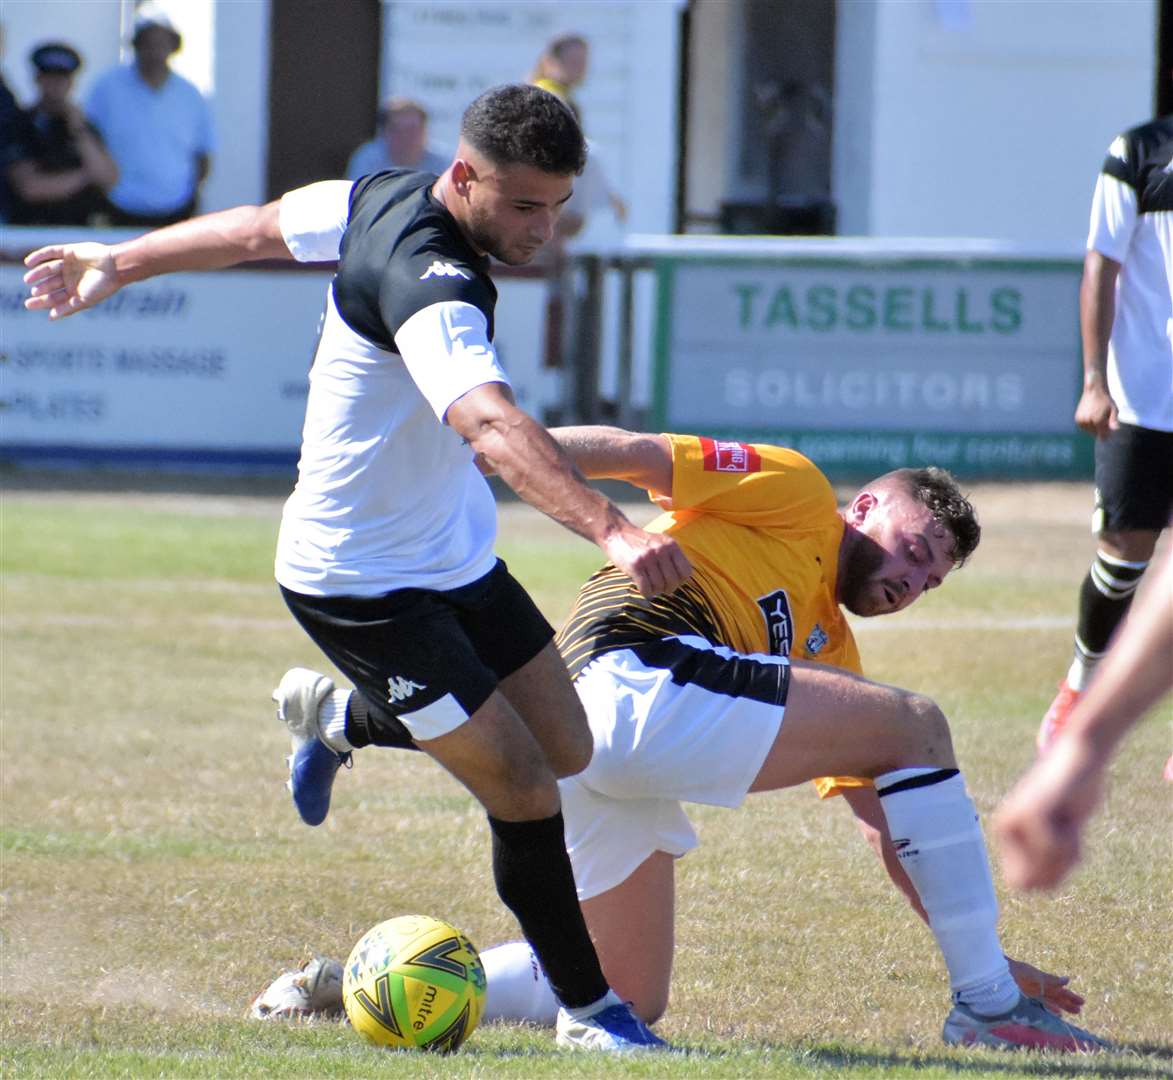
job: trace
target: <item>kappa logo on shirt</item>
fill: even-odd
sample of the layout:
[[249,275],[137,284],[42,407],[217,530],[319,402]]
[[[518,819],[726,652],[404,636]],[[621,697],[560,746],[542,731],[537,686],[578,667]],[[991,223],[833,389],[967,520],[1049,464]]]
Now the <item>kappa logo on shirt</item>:
[[740,473],[760,472],[761,466],[760,454],[751,446],[740,442],[716,440],[702,436],[700,440],[704,462],[704,470],[709,471]]
[[768,650],[771,655],[786,657],[790,655],[793,642],[793,622],[788,597],[785,590],[778,590],[756,600],[765,618],[768,640]]
[[408,699],[418,690],[427,689],[424,685],[416,683],[401,676],[388,677],[388,700],[390,704],[397,704]]
[[433,277],[458,277],[470,280],[471,275],[451,263],[435,260],[420,277],[420,281]]

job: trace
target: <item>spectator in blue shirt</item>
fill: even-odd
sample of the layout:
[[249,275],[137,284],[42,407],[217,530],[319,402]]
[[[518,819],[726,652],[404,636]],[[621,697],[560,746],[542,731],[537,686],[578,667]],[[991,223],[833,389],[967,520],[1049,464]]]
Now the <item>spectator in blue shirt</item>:
[[362,176],[393,168],[399,168],[439,175],[445,171],[450,161],[450,155],[443,155],[429,148],[427,144],[428,115],[422,104],[405,97],[391,97],[379,112],[379,133],[377,137],[362,144],[351,155],[346,172],[347,179],[356,180]]
[[109,193],[112,224],[157,227],[187,218],[196,213],[200,186],[209,173],[213,138],[210,108],[197,87],[170,69],[169,60],[181,46],[181,38],[166,14],[151,5],[141,7],[136,19],[133,39],[134,61],[105,72],[94,86],[86,110],[119,168],[119,181]]

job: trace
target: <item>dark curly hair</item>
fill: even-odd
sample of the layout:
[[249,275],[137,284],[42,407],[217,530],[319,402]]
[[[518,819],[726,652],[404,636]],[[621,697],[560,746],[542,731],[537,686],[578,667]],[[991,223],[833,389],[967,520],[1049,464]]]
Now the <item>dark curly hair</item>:
[[557,96],[530,84],[508,84],[492,88],[476,98],[464,112],[461,125],[461,137],[497,165],[527,165],[558,175],[579,175],[585,166],[587,157],[586,143],[578,123],[570,109]]
[[953,559],[955,568],[960,568],[970,557],[980,541],[981,531],[973,505],[963,493],[955,477],[944,468],[930,467],[896,469],[882,478],[902,485],[906,491],[929,509],[935,521],[950,531],[954,539]]

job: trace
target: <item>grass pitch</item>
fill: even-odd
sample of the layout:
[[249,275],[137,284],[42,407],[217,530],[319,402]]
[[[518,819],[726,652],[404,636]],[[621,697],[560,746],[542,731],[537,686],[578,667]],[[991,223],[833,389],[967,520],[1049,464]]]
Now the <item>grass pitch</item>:
[[[387,1053],[367,1046],[342,1024],[260,1024],[244,1018],[250,997],[311,950],[344,958],[355,939],[381,918],[420,910],[453,921],[483,947],[517,935],[490,882],[488,833],[472,798],[421,755],[367,751],[338,783],[331,818],[315,831],[300,825],[283,789],[286,742],[268,696],[285,667],[324,663],[286,613],[270,577],[280,497],[261,488],[248,494],[100,491],[56,480],[52,491],[16,477],[0,503],[3,728],[0,735],[0,1067],[4,1076],[697,1076],[1170,1076],[1173,1067],[1173,788],[1159,777],[1170,748],[1170,707],[1135,732],[1115,764],[1107,802],[1089,832],[1086,862],[1058,893],[1044,898],[1003,895],[1003,930],[1009,953],[1071,976],[1088,1000],[1082,1022],[1123,1044],[1124,1052],[1093,1060],[947,1050],[938,1040],[948,1001],[946,975],[930,939],[856,835],[846,808],[805,788],[751,798],[741,810],[695,809],[703,845],[678,866],[677,971],[663,1033],[687,1054],[614,1062],[556,1052],[548,1031],[486,1024],[453,1059]],[[856,625],[870,675],[929,692],[950,716],[960,759],[979,809],[988,813],[1032,757],[1034,731],[1068,659],[1076,590],[1090,558],[1087,485],[977,488],[986,537],[971,565],[907,613]],[[501,552],[554,622],[567,611],[577,585],[600,561],[594,549],[518,505],[504,507]]]

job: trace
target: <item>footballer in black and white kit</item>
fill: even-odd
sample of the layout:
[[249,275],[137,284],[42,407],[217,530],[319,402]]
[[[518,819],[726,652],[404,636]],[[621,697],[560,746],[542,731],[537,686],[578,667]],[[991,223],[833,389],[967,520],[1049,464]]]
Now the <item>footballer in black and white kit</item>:
[[[297,485],[283,511],[275,571],[291,610],[323,650],[377,703],[387,703],[382,725],[401,742],[438,737],[464,721],[491,693],[498,679],[534,657],[554,632],[517,589],[487,592],[495,617],[516,628],[519,652],[502,658],[500,671],[488,670],[435,611],[397,606],[398,619],[386,618],[386,603],[320,603],[307,598],[379,598],[402,589],[455,591],[487,577],[495,567],[496,511],[492,493],[464,440],[444,422],[449,405],[473,388],[491,382],[509,385],[491,343],[496,290],[489,276],[489,258],[474,251],[447,210],[435,199],[431,174],[391,170],[351,182],[325,181],[290,192],[281,199],[280,224],[286,245],[299,261],[339,261],[328,295],[310,381]],[[357,630],[361,624],[377,624],[377,631]],[[365,640],[356,651],[356,630]]]
[[419,746],[453,774],[483,804],[492,830],[494,883],[540,960],[562,1005],[557,1036],[562,1044],[615,1051],[661,1044],[606,984],[582,916],[566,851],[556,779],[583,769],[591,754],[591,732],[542,614],[494,554],[495,500],[479,466],[493,470],[528,503],[595,544],[648,596],[673,591],[692,570],[676,540],[640,529],[586,480],[548,432],[516,406],[492,344],[496,291],[489,275],[489,257],[520,266],[548,242],[585,162],[586,144],[573,113],[553,94],[518,83],[485,91],[464,112],[456,156],[441,176],[392,170],[350,181],[323,181],[288,193],[279,201],[213,213],[115,245],[83,243],[46,246],[28,255],[29,307],[57,319],[91,307],[131,282],[178,270],[213,270],[265,258],[336,262],[312,367],[297,484],[283,511],[274,572],[297,621],[361,693],[336,691],[330,677],[299,668],[286,672],[273,696],[293,739],[289,785],[303,821],[319,825],[328,812],[334,778],[352,750],[368,745]]
[[1108,386],[1121,423],[1173,433],[1173,116],[1166,116],[1131,129],[1112,142],[1095,187],[1087,247],[1119,264],[1114,318],[1108,349]]
[[1125,615],[1156,548],[1158,538],[1173,514],[1173,116],[1165,116],[1128,130],[1111,142],[1095,187],[1080,296],[1084,383],[1074,417],[1078,427],[1095,436],[1095,557],[1081,587],[1072,663],[1042,721],[1036,742],[1045,751],[1061,731]]
[[443,423],[449,404],[473,387],[490,382],[509,383],[491,344],[496,289],[488,276],[488,257],[475,254],[429,189],[436,179],[428,174],[389,171],[354,182],[326,181],[290,192],[281,199],[280,226],[289,249],[299,261],[341,261],[328,295],[310,381],[297,486],[283,512],[275,576],[283,586],[306,595],[378,595],[402,587],[454,588],[484,575],[491,568],[496,519],[492,495],[461,438]]

